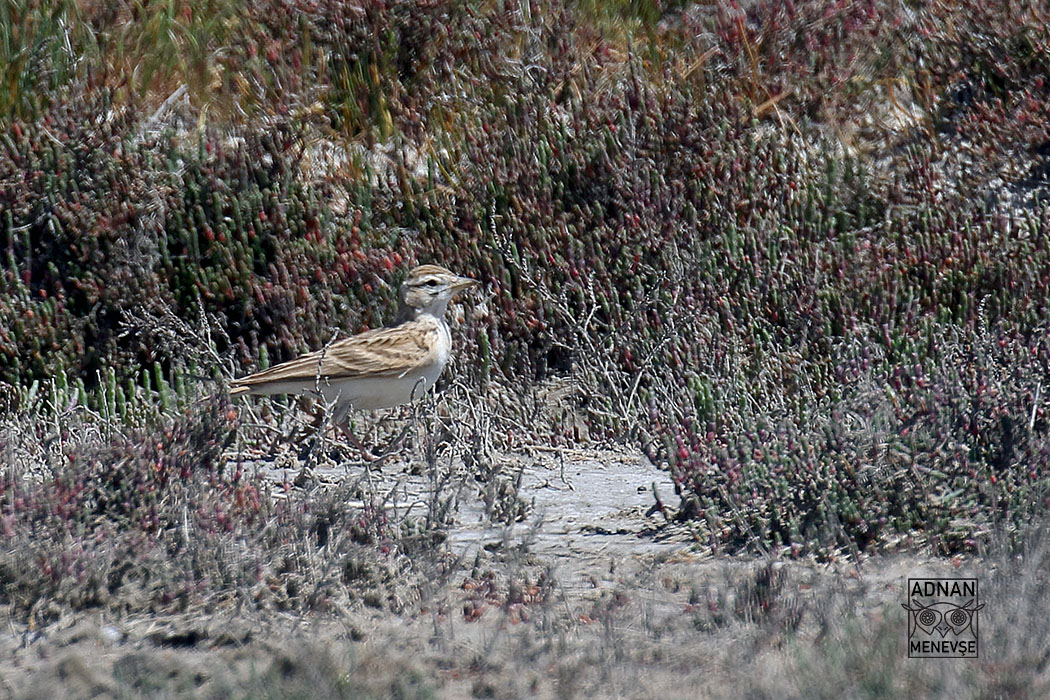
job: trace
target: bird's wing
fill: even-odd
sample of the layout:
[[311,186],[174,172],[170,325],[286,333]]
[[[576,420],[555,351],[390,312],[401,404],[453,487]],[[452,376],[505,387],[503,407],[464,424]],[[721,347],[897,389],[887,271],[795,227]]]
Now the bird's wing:
[[241,393],[251,387],[269,383],[300,381],[312,381],[319,376],[329,380],[359,377],[400,377],[425,368],[438,360],[439,330],[436,324],[413,321],[395,327],[372,330],[334,343],[322,350],[309,353],[292,360],[231,382],[234,393]]

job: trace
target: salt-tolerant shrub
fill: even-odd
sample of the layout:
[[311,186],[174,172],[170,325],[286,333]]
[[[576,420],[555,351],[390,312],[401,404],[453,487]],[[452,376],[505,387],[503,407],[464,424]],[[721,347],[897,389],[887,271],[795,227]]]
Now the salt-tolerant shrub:
[[[1047,23],[1038,15],[968,2],[915,7],[893,3],[764,3],[676,8],[617,34],[596,10],[549,4],[270,4],[236,13],[235,32],[225,5],[186,21],[204,48],[218,41],[230,46],[167,69],[160,65],[131,91],[108,72],[121,63],[98,42],[97,71],[80,64],[62,74],[52,98],[6,118],[0,166],[0,247],[5,253],[0,300],[0,376],[23,399],[52,378],[76,389],[77,402],[116,413],[137,395],[167,397],[169,414],[186,405],[164,387],[186,386],[187,377],[234,375],[385,321],[402,269],[431,260],[483,280],[486,304],[459,327],[461,376],[472,386],[522,392],[535,381],[569,377],[576,420],[553,426],[553,441],[592,436],[639,443],[678,480],[686,516],[698,518],[712,544],[821,550],[871,547],[917,531],[946,550],[970,547],[994,521],[1020,522],[1043,485],[1044,396],[1048,214],[1046,196]],[[90,15],[99,38],[113,37],[120,16]],[[146,32],[136,47],[169,40]]]

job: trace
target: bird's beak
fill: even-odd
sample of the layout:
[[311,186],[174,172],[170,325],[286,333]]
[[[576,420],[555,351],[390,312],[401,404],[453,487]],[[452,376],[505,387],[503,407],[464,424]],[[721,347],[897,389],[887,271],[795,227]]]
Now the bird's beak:
[[454,294],[480,285],[479,281],[465,277],[458,277],[455,282],[452,283],[451,287]]

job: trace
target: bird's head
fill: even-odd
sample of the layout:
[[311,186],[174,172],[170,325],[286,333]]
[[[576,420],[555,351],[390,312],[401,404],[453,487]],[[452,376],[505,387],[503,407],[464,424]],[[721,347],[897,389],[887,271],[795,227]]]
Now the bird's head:
[[398,321],[410,320],[425,312],[439,318],[444,316],[449,301],[459,292],[478,285],[477,281],[470,278],[459,276],[442,267],[435,265],[422,265],[412,270],[401,285],[400,292],[401,310]]

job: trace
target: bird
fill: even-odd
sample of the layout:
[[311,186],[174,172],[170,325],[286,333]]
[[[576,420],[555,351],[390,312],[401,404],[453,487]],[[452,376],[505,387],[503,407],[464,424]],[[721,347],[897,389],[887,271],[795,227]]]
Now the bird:
[[374,410],[398,406],[419,398],[436,383],[450,358],[452,342],[445,316],[448,304],[457,294],[480,284],[477,280],[457,275],[439,265],[425,264],[410,270],[399,290],[399,310],[393,323],[386,327],[366,331],[262,371],[231,381],[230,396],[313,393],[334,406],[332,416],[335,423],[357,444],[348,426],[349,413],[355,410]]

